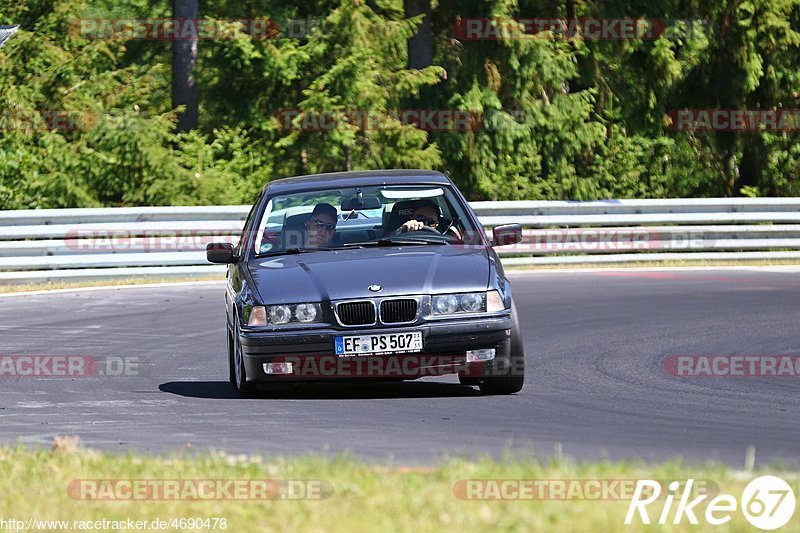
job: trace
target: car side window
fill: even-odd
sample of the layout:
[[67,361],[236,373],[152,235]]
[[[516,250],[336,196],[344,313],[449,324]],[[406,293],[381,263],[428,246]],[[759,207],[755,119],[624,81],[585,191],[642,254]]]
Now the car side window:
[[258,194],[258,196],[254,202],[252,207],[247,217],[238,243],[235,249],[236,256],[241,256],[241,252],[247,240],[248,235],[251,231],[256,211],[258,210],[263,192]]
[[274,233],[276,229],[277,221],[273,220],[273,214],[274,204],[271,198],[266,205],[257,229],[253,228],[255,232],[253,242],[253,248],[256,254],[259,254],[270,250],[274,245]]

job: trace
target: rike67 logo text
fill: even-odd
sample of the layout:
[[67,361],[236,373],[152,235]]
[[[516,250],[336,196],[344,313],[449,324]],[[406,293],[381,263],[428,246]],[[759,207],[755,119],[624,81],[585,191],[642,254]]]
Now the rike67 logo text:
[[703,494],[691,500],[694,479],[689,479],[683,484],[678,481],[670,482],[662,500],[663,488],[657,480],[638,480],[625,520],[625,524],[631,524],[637,518],[644,524],[680,524],[685,520],[694,525],[699,524],[698,515],[709,525],[721,525],[731,521],[734,513],[742,512],[749,523],[753,526],[763,530],[773,530],[785,526],[794,514],[796,502],[794,492],[788,483],[779,477],[771,476],[762,476],[750,482],[745,488],[739,500],[729,494],[721,494],[706,502],[708,495]]

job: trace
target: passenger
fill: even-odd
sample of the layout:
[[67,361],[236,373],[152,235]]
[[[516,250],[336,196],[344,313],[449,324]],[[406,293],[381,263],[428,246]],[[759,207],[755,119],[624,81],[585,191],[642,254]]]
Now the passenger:
[[316,205],[310,217],[305,224],[305,230],[304,248],[318,248],[328,246],[335,232],[338,215],[336,208],[328,203],[321,203]]

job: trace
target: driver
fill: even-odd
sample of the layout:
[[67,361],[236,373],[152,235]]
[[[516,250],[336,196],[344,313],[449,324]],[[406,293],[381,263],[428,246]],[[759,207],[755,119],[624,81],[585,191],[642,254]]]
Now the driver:
[[433,201],[420,201],[411,215],[410,219],[401,225],[397,231],[399,233],[411,231],[420,231],[425,225],[436,230],[439,223],[440,218],[438,206]]
[[[401,225],[395,233],[399,233],[422,230],[426,226],[441,232],[439,225],[441,217],[441,213],[438,204],[430,200],[420,200],[416,207],[411,215],[410,219]],[[462,238],[461,233],[456,227],[452,226],[448,228],[443,233],[459,240]]]

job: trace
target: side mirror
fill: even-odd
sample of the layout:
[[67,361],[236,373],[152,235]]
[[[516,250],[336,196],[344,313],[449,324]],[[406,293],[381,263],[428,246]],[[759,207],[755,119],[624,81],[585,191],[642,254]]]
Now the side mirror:
[[516,244],[522,241],[522,227],[518,224],[507,224],[505,225],[497,226],[493,228],[493,236],[492,243],[496,246],[502,246]]
[[209,243],[206,248],[206,253],[207,259],[210,263],[221,264],[231,264],[236,262],[237,258],[234,252],[233,245],[230,243]]

